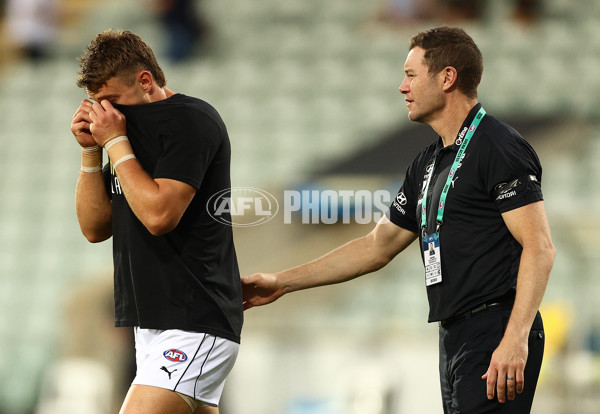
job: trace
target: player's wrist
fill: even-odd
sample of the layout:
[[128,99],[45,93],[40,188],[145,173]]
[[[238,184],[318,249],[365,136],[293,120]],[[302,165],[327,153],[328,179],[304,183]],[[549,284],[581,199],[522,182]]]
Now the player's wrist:
[[272,275],[274,279],[275,285],[278,292],[280,292],[280,296],[299,290],[299,287],[292,282],[290,276],[290,270],[286,271],[283,271]]
[[81,165],[80,170],[87,173],[93,173],[98,172],[102,170],[102,150],[100,146],[97,145],[89,147],[81,147]]
[[521,326],[516,326],[516,324],[509,324],[506,329],[504,335],[507,339],[511,339],[518,342],[523,343],[527,343],[530,331],[531,328],[527,328],[525,325]]
[[101,148],[102,149],[97,143],[96,145],[90,146],[81,146],[81,151],[87,153],[94,153],[101,152]]
[[124,141],[128,141],[128,139],[127,135],[120,135],[110,138],[103,143],[102,147],[108,151],[111,147],[119,143]]
[[126,161],[132,159],[136,158],[133,152],[133,150],[127,136],[123,135],[111,139],[104,144],[104,147],[107,151],[109,157],[115,169],[121,164]]

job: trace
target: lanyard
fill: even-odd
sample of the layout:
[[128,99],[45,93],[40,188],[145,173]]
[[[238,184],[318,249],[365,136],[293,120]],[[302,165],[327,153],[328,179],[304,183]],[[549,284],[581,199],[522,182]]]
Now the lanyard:
[[[461,162],[467,147],[481,120],[487,112],[481,107],[472,122],[465,137],[462,142],[447,177],[446,182],[441,193],[438,208],[437,218],[438,228],[437,232],[443,221],[443,217],[445,206],[446,198],[450,188],[454,174],[455,174]],[[426,206],[428,189],[435,166],[435,160],[429,173],[424,190],[422,201],[421,218],[421,226],[424,230],[427,225],[427,221]]]

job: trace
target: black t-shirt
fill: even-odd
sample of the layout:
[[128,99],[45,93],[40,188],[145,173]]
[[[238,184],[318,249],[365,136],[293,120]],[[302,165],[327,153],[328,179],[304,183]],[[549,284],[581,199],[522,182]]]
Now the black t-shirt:
[[105,166],[105,176],[113,210],[113,246],[115,289],[115,326],[138,326],[151,329],[178,329],[208,333],[239,342],[243,320],[241,282],[233,239],[232,228],[211,218],[208,209],[208,199],[219,191],[230,189],[230,164],[231,150],[227,130],[220,116],[212,106],[202,100],[178,94],[167,99],[152,103],[130,106],[114,105],[127,119],[127,133],[136,157],[146,172],[153,178],[167,178],[190,184],[197,192],[176,228],[169,233],[154,237],[136,217],[129,206],[111,164]]
[[[470,142],[460,166],[454,177],[447,196],[443,220],[440,231],[442,282],[426,287],[430,307],[429,322],[444,320],[473,308],[487,301],[504,295],[516,288],[516,281],[522,248],[509,231],[502,218],[503,213],[543,199],[541,188],[542,168],[535,151],[515,130],[487,114],[481,121]],[[423,248],[421,222],[421,205],[428,172],[434,167],[427,197],[427,234],[435,233],[436,229],[437,206],[450,169],[459,148],[458,142],[444,148],[440,137],[437,142],[424,149],[407,169],[405,180],[390,208],[390,220],[397,225],[419,234],[422,254]],[[460,130],[459,137],[465,134],[480,107],[479,103],[472,109]]]

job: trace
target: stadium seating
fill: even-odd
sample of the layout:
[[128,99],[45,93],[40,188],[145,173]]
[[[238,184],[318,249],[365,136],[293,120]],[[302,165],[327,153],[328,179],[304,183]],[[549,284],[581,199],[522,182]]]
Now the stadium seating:
[[[317,167],[350,154],[376,139],[385,131],[407,123],[404,102],[397,89],[402,80],[405,54],[411,33],[439,22],[423,22],[398,30],[372,29],[373,2],[334,0],[308,0],[297,2],[235,0],[202,2],[215,30],[210,43],[202,55],[177,65],[162,61],[171,89],[205,99],[219,109],[229,129],[233,150],[232,179],[235,186],[283,186],[299,183]],[[70,117],[85,94],[74,85],[77,68],[75,57],[95,33],[109,27],[126,28],[138,33],[158,51],[157,56],[162,59],[163,34],[150,13],[135,5],[141,1],[112,1],[89,10],[82,21],[65,28],[56,55],[38,66],[20,60],[3,67],[0,85],[0,195],[0,341],[2,384],[0,391],[0,411],[18,414],[31,411],[43,371],[60,352],[59,337],[65,334],[62,319],[64,304],[75,287],[101,274],[111,277],[111,243],[90,246],[80,234],[74,212],[74,188],[79,166],[79,150],[69,131]],[[599,1],[548,1],[545,19],[526,29],[510,21],[469,22],[467,28],[481,46],[485,59],[485,72],[479,96],[489,111],[500,115],[520,114],[600,117],[600,79],[595,68],[600,68]]]

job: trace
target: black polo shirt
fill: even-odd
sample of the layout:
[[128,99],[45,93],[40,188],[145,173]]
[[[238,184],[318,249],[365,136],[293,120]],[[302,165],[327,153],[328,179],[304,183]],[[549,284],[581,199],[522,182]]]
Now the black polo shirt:
[[[453,179],[446,201],[443,222],[440,231],[442,282],[426,287],[430,307],[429,322],[447,319],[507,293],[515,287],[522,248],[510,233],[500,214],[543,199],[541,188],[542,167],[535,151],[514,129],[489,115],[485,115],[467,147],[465,155]],[[394,224],[419,234],[421,249],[423,253],[421,221],[421,205],[428,172],[434,167],[427,197],[427,234],[434,233],[436,229],[437,206],[451,166],[459,148],[458,141],[445,148],[440,137],[437,142],[424,149],[407,169],[405,180],[390,208],[390,219]],[[463,137],[480,107],[479,103],[472,109],[460,129],[458,139]]]

